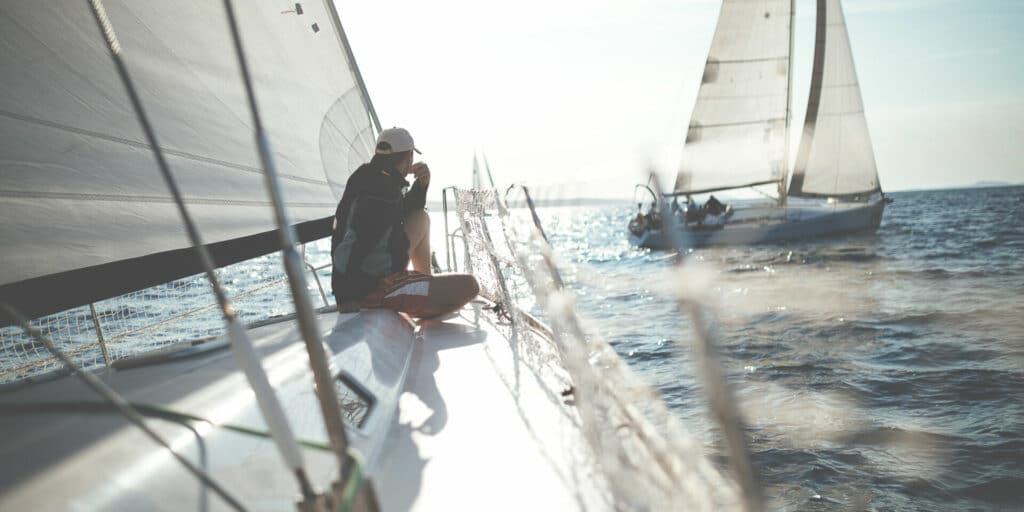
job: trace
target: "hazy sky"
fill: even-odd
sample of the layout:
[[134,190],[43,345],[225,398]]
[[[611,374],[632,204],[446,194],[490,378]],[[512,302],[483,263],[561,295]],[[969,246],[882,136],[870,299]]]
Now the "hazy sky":
[[[650,163],[671,174],[679,163],[683,140],[721,4],[716,0],[610,0],[489,2],[474,0],[377,0],[370,2],[335,0],[383,125],[408,127],[434,173],[434,196],[444,184],[469,184],[473,149],[485,150],[500,185],[521,181],[561,196],[628,197]],[[845,0],[844,6],[883,190],[953,187],[988,180],[1024,183],[1024,0]],[[800,126],[805,111],[813,40],[815,0],[798,0],[794,81],[794,126]]]

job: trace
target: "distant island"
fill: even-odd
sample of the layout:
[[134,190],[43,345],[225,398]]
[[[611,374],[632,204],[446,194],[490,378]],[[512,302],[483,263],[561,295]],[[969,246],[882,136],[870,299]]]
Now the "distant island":
[[897,190],[888,191],[892,193],[909,192],[930,191],[953,190],[965,190],[979,188],[990,188],[1019,187],[1024,186],[1024,182],[1015,183],[1002,181],[981,180],[971,184],[967,184],[951,186],[931,188],[897,189]]
[[1001,187],[1016,186],[1021,184],[1019,183],[1014,183],[999,181],[978,181],[971,185],[967,186],[970,188],[980,188],[997,187]]
[[[572,198],[550,199],[539,198],[534,200],[535,206],[539,208],[548,207],[583,206],[595,206],[620,205],[631,202],[627,200],[611,198]],[[509,206],[514,207],[521,207],[525,206],[525,201],[515,201]]]
[[[535,199],[535,204],[536,208],[555,207],[578,206],[596,206],[617,205],[632,204],[631,201],[622,199],[608,198],[565,198],[561,199]],[[427,206],[430,211],[440,211],[442,208],[442,203],[435,201],[428,201]],[[513,208],[525,207],[525,201],[513,201],[509,206]]]

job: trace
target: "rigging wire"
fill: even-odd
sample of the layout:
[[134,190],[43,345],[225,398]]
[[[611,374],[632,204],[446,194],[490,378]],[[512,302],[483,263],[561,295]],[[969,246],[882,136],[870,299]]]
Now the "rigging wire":
[[502,201],[502,196],[497,187],[487,158],[486,153],[481,153],[483,159],[484,165],[491,188],[495,195],[495,199],[500,213],[507,209],[507,204]]
[[[759,512],[764,510],[763,495],[756,472],[750,460],[749,451],[743,431],[743,423],[723,368],[716,355],[713,339],[704,315],[704,309],[698,301],[681,298],[677,301],[681,310],[689,316],[694,332],[694,351],[712,416],[724,437],[730,464],[741,489],[744,509],[748,512]],[[682,238],[684,232],[664,201],[661,208],[664,225],[663,232],[668,233],[671,244],[676,250],[675,265],[680,267],[684,264],[685,244]],[[650,174],[653,187],[659,194],[664,191],[656,174],[653,170]]]
[[223,2],[231,35],[245,90],[262,167],[265,172],[265,181],[272,203],[281,243],[283,260],[295,306],[299,328],[306,346],[314,379],[316,392],[330,442],[338,459],[342,482],[347,479],[355,464],[347,449],[348,443],[333,378],[329,368],[322,338],[309,296],[301,263],[296,249],[294,227],[289,223],[269,142],[258,108],[252,79],[232,1],[224,0]]
[[147,425],[142,415],[122,396],[90,372],[85,371],[53,343],[50,338],[31,326],[29,321],[19,310],[4,302],[1,306],[10,319],[18,323],[27,334],[38,341],[67,367],[81,378],[84,383],[117,409],[122,415],[154,441],[168,450],[173,457],[187,470],[222,498],[231,508],[241,511],[247,510],[241,502],[211,477],[205,470],[198,467],[173,449],[168,442]]
[[[539,234],[546,244],[550,244],[549,240],[544,230],[540,219],[536,211],[535,204],[527,186],[521,183],[514,183],[506,190],[505,197],[507,202],[509,193],[510,193],[517,187],[522,191],[526,205],[530,211],[533,224]],[[556,281],[560,284],[557,286],[561,287],[561,279],[556,275]]]
[[226,336],[230,343],[234,355],[246,376],[253,391],[260,409],[270,428],[274,442],[285,463],[295,474],[301,492],[306,499],[314,499],[315,495],[305,471],[301,454],[285,414],[276,396],[245,329],[241,324],[234,308],[215,272],[213,261],[187,208],[179,188],[171,172],[121,53],[121,46],[101,0],[89,0],[90,9],[106,44],[141,127],[152,150],[161,174],[169,189],[177,206],[189,238],[195,249],[221,309],[226,325]]
[[[529,264],[524,252],[512,249],[523,268],[541,269],[551,281],[552,291],[565,292],[566,287],[554,258],[553,250],[543,233],[543,229],[527,187],[521,184],[513,184],[506,192],[506,196],[518,187],[522,191],[527,201],[527,207],[531,210],[532,224],[528,229],[527,237],[532,241],[534,252],[541,258],[538,264]],[[561,315],[561,322],[559,316],[554,310],[549,309],[548,313],[553,321],[551,328],[542,329],[552,342],[564,335],[569,340],[583,341],[588,338],[578,317],[569,305],[570,313]],[[624,403],[620,396],[612,395],[611,399],[618,408],[626,423],[641,442],[650,449],[659,435],[644,420],[642,414],[637,414],[636,409]],[[678,482],[680,477],[680,468],[669,453],[661,450],[654,449],[649,451],[655,467],[672,482]],[[586,396],[586,390],[571,388],[579,403],[594,398]],[[570,365],[566,367],[572,375],[573,357],[563,359]],[[588,355],[583,366],[588,367],[592,364]],[[504,224],[508,219],[507,214],[502,219]],[[557,347],[561,351],[565,349],[565,345]],[[544,307],[551,308],[550,302]]]
[[768,199],[778,202],[783,201],[785,196],[784,194],[779,197],[775,197],[765,192],[754,187],[751,187],[751,190]]

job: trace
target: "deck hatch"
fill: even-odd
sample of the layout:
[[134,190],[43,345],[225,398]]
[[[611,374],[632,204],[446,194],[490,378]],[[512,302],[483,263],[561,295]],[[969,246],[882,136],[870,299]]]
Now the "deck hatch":
[[345,371],[341,370],[335,377],[335,386],[339,402],[344,418],[349,424],[361,429],[375,406],[377,401],[375,395]]

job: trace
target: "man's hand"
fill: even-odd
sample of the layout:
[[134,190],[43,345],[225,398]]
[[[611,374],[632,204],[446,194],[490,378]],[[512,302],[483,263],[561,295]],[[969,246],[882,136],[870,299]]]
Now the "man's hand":
[[422,182],[423,185],[428,185],[430,180],[430,172],[428,167],[425,163],[421,162],[417,162],[411,167],[410,172],[414,175],[417,182]]

